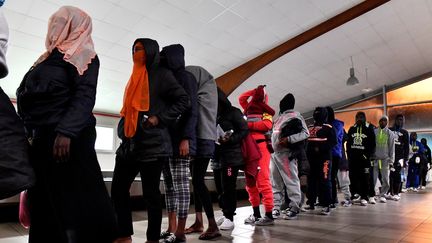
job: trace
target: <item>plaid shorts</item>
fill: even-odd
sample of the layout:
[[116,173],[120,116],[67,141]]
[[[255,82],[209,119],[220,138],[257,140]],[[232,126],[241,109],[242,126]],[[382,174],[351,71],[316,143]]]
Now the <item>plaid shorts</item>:
[[190,202],[190,191],[189,180],[190,172],[189,167],[191,160],[190,158],[170,158],[169,162],[164,166],[163,171],[165,191],[165,195],[166,207],[168,212],[177,212],[178,218],[183,219],[187,218]]

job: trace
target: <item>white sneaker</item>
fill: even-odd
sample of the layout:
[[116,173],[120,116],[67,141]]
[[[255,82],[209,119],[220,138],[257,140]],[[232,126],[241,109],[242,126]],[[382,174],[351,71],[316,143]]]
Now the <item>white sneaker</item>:
[[362,206],[367,206],[368,202],[364,199],[361,199],[360,204]]
[[425,186],[420,186],[422,187],[419,189],[424,190],[427,188]]
[[376,204],[376,201],[374,197],[370,197],[369,200],[369,204]]
[[230,230],[234,229],[234,225],[233,221],[230,221],[232,220],[226,218],[223,222],[219,227],[220,230]]
[[413,188],[412,191],[414,192],[418,192],[418,189],[417,188]]
[[401,192],[403,193],[407,192],[407,189],[403,188],[402,188]]
[[402,198],[398,195],[394,195],[392,199],[395,201],[398,201]]
[[227,217],[223,216],[221,217],[216,220],[217,226],[219,226],[223,224],[223,222],[227,219],[225,218]]
[[381,197],[379,198],[381,199],[379,199],[381,203],[386,203],[387,201],[387,199],[383,196]]
[[353,203],[360,203],[361,201],[361,197],[357,194],[356,194],[353,199],[352,202]]
[[394,197],[390,194],[385,194],[385,196],[384,197],[388,200],[392,200],[393,198]]

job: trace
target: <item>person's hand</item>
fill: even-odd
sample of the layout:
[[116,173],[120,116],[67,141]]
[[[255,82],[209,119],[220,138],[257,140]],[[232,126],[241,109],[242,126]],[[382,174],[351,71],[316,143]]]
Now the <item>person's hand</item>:
[[144,124],[144,127],[147,128],[154,127],[158,125],[159,124],[159,120],[157,116],[150,116]]
[[56,161],[61,162],[65,162],[69,159],[70,155],[70,138],[65,136],[61,134],[57,134],[57,136],[55,139],[53,149],[53,156]]
[[229,138],[229,136],[222,136],[224,137],[220,137],[218,141],[219,141],[220,145],[221,144],[228,142]]
[[179,153],[181,157],[187,157],[189,154],[189,141],[188,139],[184,139],[182,140],[181,141],[179,147]]
[[287,146],[288,144],[288,138],[287,137],[283,137],[279,139],[279,145],[282,146]]

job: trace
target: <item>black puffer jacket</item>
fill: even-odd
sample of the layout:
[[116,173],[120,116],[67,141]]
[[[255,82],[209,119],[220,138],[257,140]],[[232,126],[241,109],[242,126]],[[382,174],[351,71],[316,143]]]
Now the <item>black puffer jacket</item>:
[[222,91],[218,89],[218,111],[217,124],[225,131],[233,130],[234,131],[227,142],[221,144],[216,146],[215,156],[215,160],[218,165],[223,168],[225,167],[242,166],[244,165],[243,157],[241,149],[242,140],[246,137],[249,131],[247,123],[244,117],[242,112],[237,108],[233,107],[229,101],[226,96]]
[[[136,133],[130,140],[124,136],[124,118],[121,119],[118,126],[118,136],[122,139],[122,143],[117,151],[117,155],[123,155],[127,153],[132,153],[142,160],[152,160],[156,158],[172,156],[172,149],[170,135],[167,127],[171,124],[184,112],[190,107],[190,102],[187,94],[177,81],[172,72],[166,68],[160,66],[159,46],[155,40],[144,38],[135,40],[133,47],[139,41],[144,47],[146,55],[146,65],[148,73],[150,98],[150,104],[149,111],[139,113],[138,124]],[[144,115],[150,116],[154,115],[159,118],[159,123],[156,127],[148,128],[143,128],[142,124]]]
[[190,109],[186,110],[176,122],[169,128],[173,146],[173,155],[179,155],[179,145],[182,139],[189,139],[189,154],[193,157],[196,153],[196,145],[197,139],[196,139],[198,115],[197,102],[197,94],[198,84],[193,74],[185,70],[185,61],[184,57],[185,53],[183,46],[179,44],[175,44],[163,48],[161,52],[161,65],[171,70],[179,83],[185,90],[189,96],[191,104]]
[[99,66],[99,60],[97,56],[91,61],[83,75],[79,75],[75,66],[63,60],[64,55],[55,48],[48,58],[29,71],[25,76],[17,91],[18,109],[19,113],[27,128],[35,129],[48,126],[53,128],[57,132],[61,133],[72,138],[78,137],[80,132],[85,128],[91,126],[95,126],[96,122],[92,112],[95,102],[97,81]]
[[0,87],[0,200],[11,196],[29,188],[34,185],[35,179],[32,166],[30,164],[28,156],[28,145],[25,137],[23,124],[17,115],[13,106],[8,96],[7,96]]

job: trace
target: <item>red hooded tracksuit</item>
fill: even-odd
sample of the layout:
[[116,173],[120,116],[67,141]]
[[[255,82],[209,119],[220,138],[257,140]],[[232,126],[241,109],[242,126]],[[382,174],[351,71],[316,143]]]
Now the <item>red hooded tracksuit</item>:
[[[239,102],[243,109],[244,109],[248,119],[248,125],[250,133],[257,143],[262,156],[259,162],[260,171],[256,177],[256,183],[247,181],[246,189],[249,195],[249,200],[253,207],[256,207],[260,205],[260,192],[262,196],[262,201],[266,212],[271,212],[274,206],[272,188],[270,178],[270,171],[269,169],[271,156],[266,143],[265,133],[271,130],[273,124],[272,119],[272,115],[266,113],[264,108],[261,113],[255,108],[253,113],[258,113],[256,114],[250,114],[247,110],[251,102],[254,102],[254,97],[249,103],[247,98],[253,97],[257,89],[254,89],[241,94],[239,98]],[[246,176],[246,180],[252,180],[254,179]],[[265,103],[267,103],[267,97],[265,97]]]

